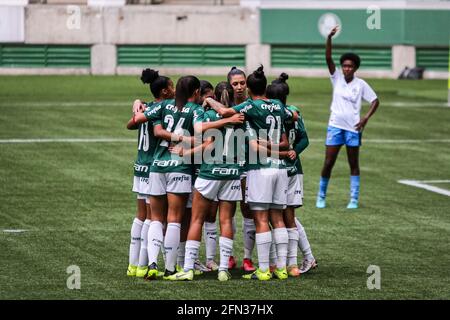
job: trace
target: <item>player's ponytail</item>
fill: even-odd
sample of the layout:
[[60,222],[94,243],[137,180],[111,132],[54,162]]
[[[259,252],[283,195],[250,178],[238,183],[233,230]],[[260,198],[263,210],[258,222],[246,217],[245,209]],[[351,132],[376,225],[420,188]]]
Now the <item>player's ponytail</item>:
[[143,69],[140,80],[145,84],[149,84],[150,88],[151,91],[155,98],[159,99],[161,95],[161,91],[168,88],[170,78],[164,76],[160,76],[158,71],[151,69],[148,68],[144,70]]
[[228,82],[224,81],[222,81],[216,85],[215,92],[214,90],[215,99],[225,106],[229,108],[234,100],[234,92],[232,87]]
[[200,82],[198,78],[194,76],[182,76],[178,81],[176,86],[175,103],[176,107],[180,110],[183,108],[190,98],[192,98],[197,90],[198,90],[197,94],[199,94],[200,86]]
[[281,73],[278,79],[280,82],[285,83],[286,83],[286,82],[289,78],[288,74],[287,74],[283,72],[284,73]]
[[265,94],[265,92],[267,84],[267,77],[266,79],[264,72],[263,67],[261,64],[253,73],[248,76],[247,81],[247,85],[253,95],[260,95],[260,96]]
[[281,73],[279,77],[271,82],[271,84],[280,86],[286,91],[284,92],[285,96],[288,96],[289,94],[289,86],[286,81],[290,78],[289,77],[288,74],[284,73]]

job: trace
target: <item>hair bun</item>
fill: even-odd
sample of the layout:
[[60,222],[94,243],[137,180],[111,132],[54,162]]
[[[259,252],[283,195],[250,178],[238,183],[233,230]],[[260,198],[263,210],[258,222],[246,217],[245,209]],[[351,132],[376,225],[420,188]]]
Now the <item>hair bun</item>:
[[148,69],[143,70],[142,72],[141,81],[145,84],[150,84],[154,82],[159,76],[159,72],[155,70],[147,68]]
[[233,66],[230,71],[236,70],[238,68],[235,66]]
[[260,65],[253,73],[256,78],[263,78],[265,76],[264,73],[263,69],[263,65]]
[[289,78],[288,74],[287,74],[283,72],[284,73],[281,73],[278,79],[281,82],[285,83]]

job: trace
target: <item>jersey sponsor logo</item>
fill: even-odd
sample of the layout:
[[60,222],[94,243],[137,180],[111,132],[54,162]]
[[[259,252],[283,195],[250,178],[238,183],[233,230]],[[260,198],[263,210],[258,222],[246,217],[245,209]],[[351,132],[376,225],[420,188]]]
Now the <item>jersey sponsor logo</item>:
[[149,167],[145,165],[143,165],[135,164],[134,166],[134,170],[138,172],[148,173],[149,171]]
[[276,165],[285,165],[285,161],[283,159],[267,158],[267,163],[270,164],[270,163]]
[[253,106],[253,105],[250,104],[244,107],[244,108],[240,110],[240,113],[245,113],[254,107]]
[[190,180],[188,176],[175,176],[177,177],[173,177],[172,180],[175,182],[179,182],[188,181]]
[[164,167],[175,166],[179,165],[179,161],[177,160],[171,159],[173,160],[154,160],[152,164],[160,167]]
[[182,109],[182,113],[189,113],[191,108],[189,107],[183,107]]
[[175,113],[178,112],[178,109],[175,105],[169,104],[167,105],[166,105],[165,109],[170,110]]
[[149,110],[148,108],[145,112],[149,115],[155,114],[156,113],[161,109],[161,105],[158,105],[156,106],[152,109]]
[[239,175],[239,170],[237,169],[218,168],[214,168],[212,171],[213,174],[224,175]]
[[275,104],[271,103],[272,104],[263,104],[262,103],[261,108],[265,110],[269,110],[271,112],[281,110],[281,106],[279,104]]

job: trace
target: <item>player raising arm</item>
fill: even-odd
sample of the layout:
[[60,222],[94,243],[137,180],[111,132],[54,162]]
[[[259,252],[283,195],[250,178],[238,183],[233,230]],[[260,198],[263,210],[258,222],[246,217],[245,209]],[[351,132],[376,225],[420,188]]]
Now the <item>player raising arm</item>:
[[[337,70],[332,57],[332,38],[336,33],[339,27],[335,27],[330,33],[327,39],[326,46],[326,60],[333,88],[333,97],[331,105],[331,112],[327,132],[325,161],[322,169],[318,195],[317,196],[316,206],[319,208],[325,208],[326,204],[326,192],[332,169],[334,165],[341,147],[345,144],[347,152],[348,161],[350,168],[350,201],[347,208],[352,209],[358,208],[359,204],[360,171],[359,164],[359,151],[361,144],[362,133],[369,119],[375,112],[379,105],[379,101],[373,89],[363,80],[355,76],[355,73],[359,67],[361,62],[359,56],[353,53],[346,53],[340,57],[340,62],[342,70]],[[368,113],[362,118],[360,118],[361,103],[363,99],[371,104]]]

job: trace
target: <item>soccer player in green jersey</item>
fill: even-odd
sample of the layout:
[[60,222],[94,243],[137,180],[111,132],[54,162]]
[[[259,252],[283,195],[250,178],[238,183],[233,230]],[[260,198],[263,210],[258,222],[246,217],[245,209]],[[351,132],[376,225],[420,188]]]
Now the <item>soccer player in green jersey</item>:
[[[269,269],[269,252],[272,241],[272,234],[270,230],[269,219],[274,231],[274,238],[277,249],[277,267],[273,274],[281,280],[287,278],[286,262],[288,245],[288,235],[283,218],[283,211],[287,201],[286,197],[288,180],[285,162],[283,158],[287,157],[288,151],[279,151],[289,147],[283,124],[286,118],[292,118],[296,121],[296,115],[286,109],[280,100],[269,100],[265,95],[267,80],[261,65],[257,70],[247,77],[248,91],[251,99],[239,105],[229,109],[225,108],[219,103],[210,99],[205,100],[222,116],[231,116],[238,112],[246,115],[246,127],[249,137],[249,158],[247,180],[248,189],[247,200],[254,215],[256,227],[256,239],[259,267],[255,272],[244,276],[245,279],[271,280],[272,275]],[[264,184],[264,188],[259,187]]]
[[[152,222],[149,229],[149,238],[151,242],[149,250],[149,269],[146,278],[153,279],[157,274],[157,260],[160,248],[163,242],[166,255],[164,279],[170,275],[176,273],[175,267],[180,241],[180,229],[188,198],[192,190],[192,162],[189,156],[175,156],[169,150],[170,143],[184,143],[190,146],[194,143],[194,123],[202,121],[203,108],[197,104],[200,94],[200,81],[195,76],[184,76],[179,79],[176,86],[175,100],[171,99],[162,101],[146,112],[137,114],[131,121],[137,123],[142,123],[148,121],[153,123],[155,136],[158,140],[150,170],[150,180],[152,181],[150,191],[150,200],[152,212]],[[163,238],[163,223],[167,218],[167,226],[165,236]]]
[[[284,211],[284,219],[288,232],[289,240],[287,268],[289,276],[299,276],[299,274],[308,272],[311,268],[315,268],[317,264],[311,251],[311,247],[307,238],[306,233],[302,225],[295,215],[295,209],[303,205],[303,172],[301,162],[299,156],[309,144],[308,138],[304,124],[303,119],[295,106],[288,106],[288,109],[298,112],[298,118],[296,122],[289,120],[285,122],[285,127],[289,142],[289,156],[286,160],[289,180],[288,184],[287,203],[287,207]],[[289,75],[282,73],[279,78],[274,80],[267,88],[267,96],[274,99],[278,99],[285,104],[289,93],[289,87],[286,81]],[[297,245],[303,254],[303,261],[300,270],[297,264]]]
[[[206,253],[206,268],[212,271],[218,271],[218,266],[215,261],[217,242],[217,228],[216,219],[218,207],[218,202],[216,198],[215,201],[210,203],[210,209],[208,214],[205,219],[203,227],[204,236]],[[210,97],[214,99],[214,88],[211,83],[205,80],[201,80],[200,83],[200,100],[199,104],[203,104],[205,99]],[[197,177],[200,170],[200,164],[195,164],[196,169],[196,173],[195,177]],[[190,197],[193,198],[193,192]],[[195,184],[195,181],[192,182]],[[199,262],[196,264],[199,265]]]
[[[149,124],[146,122],[141,124],[128,126],[128,129],[138,130],[138,151],[137,158],[134,164],[134,180],[132,189],[137,195],[137,215],[132,224],[129,260],[127,275],[132,276],[143,277],[147,274],[148,258],[147,246],[148,240],[148,231],[151,221],[151,210],[148,198],[150,194],[150,182],[149,178],[150,168],[153,159],[153,155],[156,145],[156,139],[153,134],[153,130],[149,130]],[[153,104],[165,99],[170,99],[174,97],[174,88],[173,83],[168,77],[160,76],[157,71],[150,69],[146,69],[142,71],[141,79],[144,84],[149,84],[150,90],[155,98],[154,102],[144,103],[140,100],[136,100],[133,105],[133,112],[142,112],[149,109]]]
[[[240,132],[235,130],[242,127],[243,116],[235,123],[223,123],[219,130],[211,128],[205,132],[204,138],[206,148],[198,177],[195,184],[192,211],[192,217],[186,245],[186,255],[183,271],[169,277],[173,281],[188,280],[193,280],[194,274],[194,262],[198,255],[200,244],[202,226],[212,203],[215,199],[219,199],[219,209],[221,232],[221,236],[219,240],[220,252],[220,263],[218,275],[219,281],[227,281],[232,277],[228,271],[229,259],[233,245],[232,219],[236,208],[236,202],[242,199],[240,180],[240,169],[238,160],[240,147],[244,140],[244,130],[240,128]],[[221,82],[216,88],[216,99],[221,99],[222,103],[229,106],[231,102],[229,98],[233,91],[230,85],[226,82]],[[204,113],[203,118],[204,123],[218,122],[223,118],[215,111],[211,109]],[[202,124],[196,124],[196,128],[200,133],[204,129]],[[244,158],[244,154],[239,157]]]
[[[242,225],[244,248],[244,256],[241,267],[244,271],[251,272],[255,271],[256,269],[253,264],[252,255],[255,243],[255,236],[256,228],[251,210],[245,200],[247,169],[246,164],[245,164],[242,171],[241,178],[241,188],[243,196],[243,200],[240,203],[240,207],[243,217],[243,225]],[[233,106],[241,104],[248,99],[247,90],[247,82],[245,73],[236,67],[232,67],[227,76],[227,80],[233,89],[233,95],[234,97]],[[232,269],[237,265],[233,254],[230,258],[230,263],[229,268]],[[233,230],[236,231],[235,223],[235,219],[233,219]],[[244,148],[248,148],[248,144],[244,144]]]
[[[180,242],[177,257],[177,264],[176,268],[178,272],[183,269],[185,257],[185,250],[187,238],[191,217],[193,193],[190,193],[181,225]],[[200,95],[198,103],[200,106],[206,97],[210,97],[214,96],[214,88],[211,83],[205,80],[200,80]],[[216,239],[215,241],[216,228],[210,234],[214,236],[205,237],[206,256],[215,255]],[[202,264],[199,259],[195,263],[195,267],[196,273],[200,274],[204,272],[211,271],[211,269]],[[194,168],[192,176],[192,185],[194,185],[196,179],[201,165],[194,163]],[[210,210],[214,212],[214,220],[217,209],[217,206],[212,206]],[[211,224],[215,227],[215,223]]]

